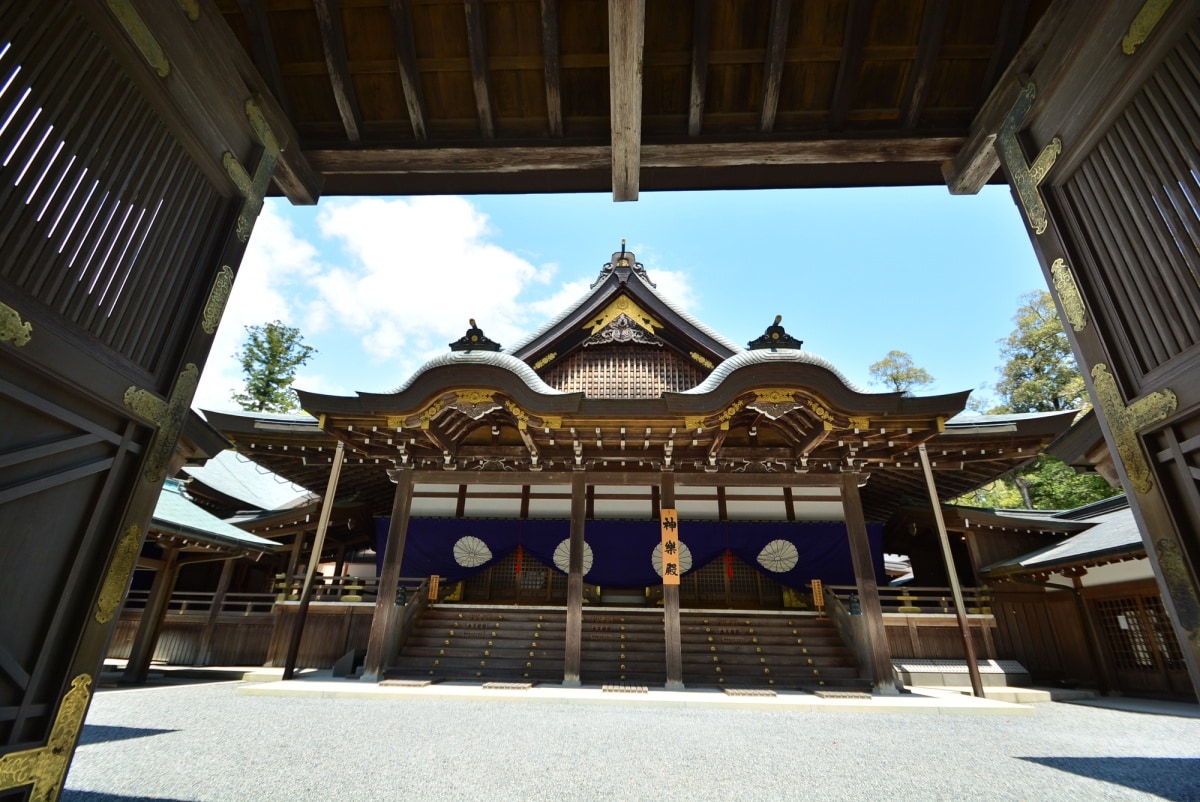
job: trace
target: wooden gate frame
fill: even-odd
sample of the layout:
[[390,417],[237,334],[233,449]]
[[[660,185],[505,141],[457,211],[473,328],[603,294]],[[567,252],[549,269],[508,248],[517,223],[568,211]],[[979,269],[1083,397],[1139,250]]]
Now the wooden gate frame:
[[[150,0],[49,0],[40,3],[0,2],[0,34],[37,108],[24,137],[14,145],[30,174],[72,176],[26,188],[10,169],[0,182],[0,213],[6,264],[0,266],[0,395],[6,414],[21,416],[2,433],[0,530],[28,564],[55,578],[32,599],[0,598],[3,607],[23,611],[0,626],[0,689],[10,714],[0,722],[0,797],[58,800],[112,629],[199,377],[265,193],[272,180],[296,203],[314,203],[320,186],[301,156],[286,151],[296,134],[222,19],[193,3]],[[110,303],[72,286],[65,261],[45,245],[50,235],[31,215],[43,198],[73,225],[62,237],[88,254],[85,266],[117,290]],[[131,219],[147,220],[139,249],[125,248]],[[49,286],[67,286],[73,295],[60,305]],[[171,214],[137,217],[160,201]],[[116,89],[94,88],[101,67]],[[170,309],[158,330],[138,317],[149,319]],[[129,348],[115,347],[112,331],[120,328]],[[69,517],[52,508],[66,500],[76,508]],[[85,189],[77,195],[62,189],[71,182]],[[205,209],[188,208],[203,193]],[[119,297],[122,320],[112,318]]]
[[[1128,338],[1132,335],[1119,313],[1129,313],[1129,304],[1111,291],[1123,266],[1088,253],[1067,220],[1079,210],[1063,188],[1180,41],[1196,32],[1200,3],[1191,0],[1095,3],[1072,0],[1054,5],[1012,64],[974,122],[971,141],[944,170],[952,192],[977,192],[997,161],[1009,182],[1098,413],[1099,423],[1112,453],[1186,657],[1193,686],[1200,695],[1200,553],[1200,486],[1179,445],[1179,429],[1194,439],[1200,420],[1200,349],[1194,346],[1138,374],[1129,368]],[[1147,314],[1178,314],[1162,305]],[[1176,132],[1195,139],[1197,131]]]

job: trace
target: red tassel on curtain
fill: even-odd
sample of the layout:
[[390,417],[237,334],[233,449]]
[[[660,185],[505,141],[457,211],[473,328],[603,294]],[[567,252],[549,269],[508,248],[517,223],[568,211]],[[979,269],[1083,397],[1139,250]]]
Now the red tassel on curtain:
[[727,549],[724,556],[727,578],[732,579],[734,575],[733,570],[733,556],[731,551]]
[[522,545],[518,544],[516,552],[515,572],[518,576],[522,573],[523,551]]

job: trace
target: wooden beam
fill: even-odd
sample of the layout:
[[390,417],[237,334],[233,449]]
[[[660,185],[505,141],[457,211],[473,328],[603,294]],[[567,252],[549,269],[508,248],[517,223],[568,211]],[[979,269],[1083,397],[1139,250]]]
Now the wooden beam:
[[693,10],[693,36],[691,70],[691,87],[689,109],[689,136],[695,137],[700,134],[702,127],[706,88],[711,30],[711,18],[712,0],[695,0]]
[[[687,472],[675,471],[675,483],[676,487],[835,487],[840,485],[841,473],[784,473],[746,474]],[[575,471],[509,471],[497,472],[475,471],[460,473],[435,470],[418,469],[413,473],[416,484],[458,484],[468,477],[470,485],[529,485],[533,487],[571,485]],[[625,486],[645,486],[654,481],[655,472],[614,471],[587,471],[588,482],[598,485]]]
[[[1052,40],[1070,14],[1073,6],[1078,6],[1081,0],[1056,0],[1050,6],[1007,66],[971,125],[971,134],[958,153],[943,165],[943,175],[951,194],[977,194],[999,168],[999,157],[994,147],[996,133],[1008,115],[1023,84],[1022,77],[1033,71],[1047,53]],[[1058,54],[1053,58],[1060,59],[1066,54]]]
[[[665,661],[666,674],[665,689],[670,690],[683,690],[680,609],[680,584],[663,584]],[[661,474],[661,510],[672,510],[676,508],[674,471],[664,470]]]
[[241,11],[251,42],[251,50],[255,64],[270,88],[272,93],[283,111],[290,119],[293,115],[286,94],[271,31],[267,17],[265,4],[257,0],[238,0],[238,5]]
[[871,0],[851,0],[847,12],[842,52],[831,106],[828,129],[835,131],[840,130],[844,127],[862,69],[872,4]]
[[846,527],[866,638],[868,646],[870,665],[865,667],[871,670],[873,693],[892,695],[899,693],[899,685],[890,657],[886,632],[883,621],[877,581],[874,572],[873,561],[858,484],[860,475],[846,472],[842,477],[842,500]]
[[[684,143],[673,145],[646,145],[640,150],[641,167],[670,169],[838,164],[867,164],[883,162],[942,162],[958,153],[965,140],[961,137],[908,137],[871,139],[832,139],[780,142]],[[609,149],[603,146],[530,147],[488,148],[433,148],[411,149],[311,150],[304,153],[314,167],[326,175],[381,174],[441,174],[508,173],[601,169],[609,165]]]
[[340,0],[313,0],[331,86],[348,140],[355,144],[360,143],[362,125],[360,112],[350,72],[341,20]]
[[571,491],[571,517],[569,542],[563,686],[579,687],[581,683],[581,661],[584,539],[586,504],[586,474],[582,471],[573,471],[570,477]]
[[363,669],[362,680],[376,682],[383,679],[392,641],[396,632],[398,619],[403,609],[397,606],[396,601],[413,495],[414,471],[409,468],[399,468],[388,472],[396,484],[389,530],[379,582],[376,602]]
[[418,142],[425,142],[428,137],[428,122],[423,97],[420,74],[418,69],[409,0],[389,0],[389,6],[398,65],[407,109],[413,131],[414,139]]
[[485,140],[495,139],[495,125],[490,96],[490,83],[482,0],[464,0],[469,56],[480,132]]
[[992,51],[981,85],[981,95],[978,100],[980,106],[986,100],[1000,73],[1013,59],[1021,42],[1022,35],[1031,0],[1011,0],[1003,3],[996,37],[993,44]]
[[563,136],[563,125],[561,95],[561,65],[557,8],[558,0],[541,0],[541,22],[544,74],[548,124],[550,136],[557,138]]
[[122,678],[122,683],[141,684],[146,681],[153,654],[176,582],[178,571],[177,557],[179,553],[177,548],[165,548],[162,566],[156,573],[140,620]]
[[933,73],[941,48],[948,11],[948,0],[927,0],[924,11],[916,59],[911,72],[902,107],[901,128],[910,129],[915,127],[920,118],[927,100]]
[[645,0],[609,0],[609,58],[612,180],[614,201],[634,201],[638,199],[641,163],[642,81],[644,39]]
[[786,49],[791,0],[772,0],[770,15],[766,59],[764,67],[763,95],[759,128],[761,133],[770,133],[774,129]]

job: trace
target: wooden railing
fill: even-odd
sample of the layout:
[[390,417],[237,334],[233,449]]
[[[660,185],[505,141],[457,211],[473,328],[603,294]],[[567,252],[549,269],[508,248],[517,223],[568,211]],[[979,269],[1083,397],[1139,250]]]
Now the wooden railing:
[[[317,602],[339,601],[350,602],[372,602],[376,600],[379,581],[377,577],[317,576],[314,581],[312,601]],[[288,578],[285,574],[277,574],[274,587],[278,601],[298,601],[302,590],[305,574],[301,573]]]
[[[883,613],[894,613],[914,615],[923,614],[951,614],[955,613],[952,593],[949,587],[882,586],[878,588]],[[962,591],[968,615],[991,615],[991,589],[986,586],[976,587],[963,587]],[[849,603],[852,595],[857,595],[857,588],[849,585],[830,586],[826,584],[825,592],[834,594],[845,603]]]
[[[275,595],[268,593],[227,593],[222,600],[220,614],[240,614],[246,616],[254,614],[269,614],[276,601]],[[212,592],[176,591],[168,602],[167,613],[179,615],[194,613],[210,613],[216,595]],[[143,610],[148,600],[149,590],[130,590],[126,598],[124,606],[124,611],[138,611]]]

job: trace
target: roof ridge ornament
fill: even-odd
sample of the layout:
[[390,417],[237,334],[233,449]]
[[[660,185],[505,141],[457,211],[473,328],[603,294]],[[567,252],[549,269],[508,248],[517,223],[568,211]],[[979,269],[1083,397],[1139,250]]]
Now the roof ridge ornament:
[[780,325],[783,315],[776,315],[774,323],[767,328],[762,336],[749,342],[748,346],[751,350],[768,349],[774,351],[779,348],[800,350],[804,342],[794,338]]
[[590,285],[589,289],[593,289],[606,279],[608,275],[615,273],[618,277],[620,283],[627,283],[631,275],[636,275],[651,287],[656,289],[656,285],[649,279],[644,265],[636,260],[635,254],[626,250],[626,240],[622,238],[620,252],[614,252],[610,261],[602,266],[601,274],[595,282]]
[[463,337],[449,345],[452,351],[487,351],[498,352],[501,348],[500,344],[486,337],[481,329],[477,327],[475,319],[471,318],[469,322],[470,326]]

